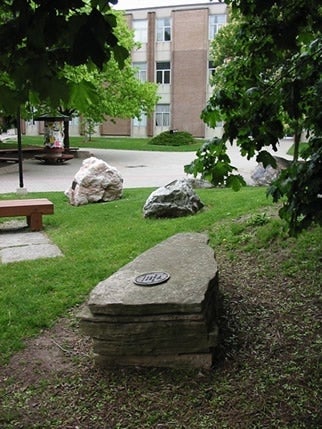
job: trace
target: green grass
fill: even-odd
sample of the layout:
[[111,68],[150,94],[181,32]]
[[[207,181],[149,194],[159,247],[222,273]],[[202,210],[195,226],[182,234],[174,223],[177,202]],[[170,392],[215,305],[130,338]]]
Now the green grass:
[[[84,137],[70,137],[70,147],[107,149],[130,150],[150,151],[177,152],[196,152],[202,144],[204,140],[198,140],[198,142],[193,144],[180,146],[162,145],[155,145],[149,144],[150,139],[148,138],[113,137],[94,137],[89,141],[85,141]],[[22,145],[27,146],[34,145],[39,146],[43,145],[43,136],[22,136]],[[0,149],[16,148],[18,146],[14,143],[0,143]]]
[[[55,215],[44,216],[45,230],[48,235],[63,253],[64,257],[0,265],[0,307],[5,310],[0,313],[0,337],[2,360],[7,358],[21,346],[24,338],[38,333],[42,328],[50,326],[69,308],[83,301],[91,289],[100,281],[106,278],[140,253],[179,231],[205,231],[217,222],[226,219],[231,219],[270,204],[263,189],[246,188],[238,193],[223,189],[213,190],[200,190],[199,195],[207,207],[196,216],[166,220],[150,220],[142,218],[142,207],[152,189],[125,190],[123,198],[114,202],[87,205],[76,207],[70,205],[67,199],[62,193],[30,194],[29,197],[48,197],[55,204]],[[1,199],[13,197],[15,195],[1,195]]]
[[[308,148],[308,144],[306,143],[300,143],[299,150],[300,155],[302,152]],[[289,149],[287,153],[289,155],[293,156],[294,154],[294,145],[292,145]]]

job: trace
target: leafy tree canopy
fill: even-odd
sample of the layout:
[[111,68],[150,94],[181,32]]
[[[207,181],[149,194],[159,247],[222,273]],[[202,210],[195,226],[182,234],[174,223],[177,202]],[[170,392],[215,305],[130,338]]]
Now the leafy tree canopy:
[[[186,167],[186,171],[196,174],[201,173],[216,185],[224,184],[237,190],[246,182],[238,175],[234,174],[236,168],[230,164],[230,160],[226,152],[228,144],[234,142],[239,146],[241,154],[249,159],[254,157],[265,166],[269,165],[276,166],[276,161],[266,149],[270,147],[276,150],[280,139],[287,134],[293,133],[295,146],[293,163],[288,169],[282,172],[277,180],[270,186],[269,191],[275,201],[283,199],[284,205],[279,214],[288,221],[291,233],[295,234],[313,222],[322,223],[322,139],[321,135],[322,123],[322,6],[320,1],[309,0],[227,0],[231,10],[231,22],[220,31],[213,42],[212,48],[215,71],[213,78],[213,93],[201,116],[208,125],[214,127],[218,121],[224,121],[224,133],[222,138],[206,143],[197,153],[197,158],[193,163]],[[305,162],[298,161],[300,137],[305,130],[308,147],[301,155]]]
[[[85,133],[93,131],[95,124],[104,121],[106,117],[115,118],[140,118],[142,114],[150,115],[153,110],[158,99],[157,92],[157,85],[153,83],[140,81],[137,77],[137,71],[133,66],[130,57],[126,58],[121,67],[118,60],[112,51],[109,61],[103,64],[101,68],[93,67],[88,63],[76,66],[65,65],[61,73],[72,89],[68,98],[59,100],[60,104],[54,108],[62,114],[68,116],[81,116],[84,126]],[[119,44],[129,52],[139,46],[134,40],[134,33],[129,28],[122,12],[114,10],[112,12],[116,20],[116,25],[114,32]],[[48,113],[51,109],[47,102],[32,106],[37,109],[37,116],[41,113]],[[69,148],[69,124],[67,120],[64,125],[64,147]]]
[[[63,71],[64,76],[77,87],[80,82],[86,83],[86,87],[82,95],[79,90],[73,92],[68,102],[62,103],[60,107],[60,112],[68,114],[72,111],[76,111],[84,117],[96,122],[100,122],[104,120],[107,115],[113,118],[119,118],[140,117],[142,113],[147,114],[152,112],[157,101],[157,85],[150,82],[141,82],[137,77],[137,70],[133,67],[130,56],[125,60],[122,69],[113,53],[110,59],[101,69],[89,67],[86,65],[81,65],[76,67],[70,66],[66,66]],[[134,39],[133,31],[129,29],[122,12],[117,11],[113,11],[117,24],[115,32],[120,44],[130,52],[138,46]],[[85,103],[81,102],[86,98]]]
[[128,54],[128,49],[120,44],[115,32],[117,24],[116,16],[111,12],[110,5],[118,0],[55,0],[2,0],[0,9],[0,109],[7,113],[16,113],[18,107],[29,101],[33,106],[43,102],[55,107],[67,101],[77,93],[83,104],[89,96],[91,87],[85,79],[76,83],[68,79],[64,71],[65,67],[77,67],[84,64],[91,70],[102,70],[112,55],[117,63],[122,66]]

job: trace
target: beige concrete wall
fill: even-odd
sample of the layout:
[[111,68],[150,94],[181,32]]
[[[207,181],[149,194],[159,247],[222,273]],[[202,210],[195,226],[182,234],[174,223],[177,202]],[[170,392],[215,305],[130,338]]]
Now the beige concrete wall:
[[[21,127],[22,133],[25,133],[26,135],[35,136],[39,135],[39,122],[37,121],[21,121]],[[24,132],[23,130],[24,128]]]
[[[153,82],[155,81],[155,30],[156,32],[155,25],[156,25],[155,20],[155,12],[148,12],[148,32],[147,55],[147,77],[148,81]],[[147,136],[154,136],[154,120],[153,116],[147,119],[147,125],[146,132]]]

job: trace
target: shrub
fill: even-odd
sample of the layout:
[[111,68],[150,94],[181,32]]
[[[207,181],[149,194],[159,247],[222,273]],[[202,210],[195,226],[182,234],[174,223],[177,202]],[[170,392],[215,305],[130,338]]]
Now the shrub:
[[155,145],[178,146],[189,145],[197,142],[189,132],[182,131],[170,130],[171,131],[166,131],[152,138],[149,142],[149,144]]

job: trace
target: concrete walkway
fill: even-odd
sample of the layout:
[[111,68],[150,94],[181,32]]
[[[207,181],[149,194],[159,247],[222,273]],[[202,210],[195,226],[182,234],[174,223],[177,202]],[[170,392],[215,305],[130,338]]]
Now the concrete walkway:
[[63,255],[59,248],[53,243],[51,241],[44,232],[30,232],[25,221],[13,220],[0,224],[0,262],[4,264],[15,262],[45,258],[63,256]]
[[[112,166],[118,169],[124,180],[124,188],[161,187],[173,181],[187,176],[184,172],[184,165],[191,163],[195,158],[195,152],[154,152],[119,150],[102,150],[89,148],[80,151],[80,157],[62,164],[48,165],[33,159],[26,159],[23,163],[23,169],[24,187],[30,192],[64,191],[69,188],[76,173],[79,169],[84,158],[91,154],[105,161]],[[16,192],[19,187],[18,164],[0,168],[0,194]],[[239,173],[243,175],[248,184],[252,184],[250,176],[257,164],[255,160],[248,160],[240,155],[239,150],[236,146],[228,147],[228,153],[234,166],[238,168]],[[278,156],[288,158],[287,151],[292,143],[291,141],[284,141],[277,152],[272,154]]]
[[[190,152],[184,153],[151,152],[120,150],[113,150],[83,149],[78,153],[79,157],[62,164],[48,165],[40,161],[32,159],[26,159],[23,163],[23,169],[24,187],[30,192],[63,191],[67,190],[70,186],[85,157],[92,155],[105,161],[112,166],[118,169],[124,181],[124,188],[160,187],[174,180],[185,176],[184,169],[184,165],[190,163],[194,158],[196,154]],[[19,186],[18,169],[18,165],[10,165],[12,166],[0,168],[0,193],[4,193],[15,192]]]
[[[79,152],[81,156],[63,164],[48,165],[33,159],[26,159],[23,163],[24,188],[29,192],[46,192],[59,191],[63,192],[69,188],[85,157],[93,155],[118,169],[124,180],[124,188],[161,187],[177,179],[188,177],[184,172],[184,165],[189,164],[195,157],[195,152],[147,152],[141,151],[85,149]],[[0,262],[8,263],[41,258],[62,256],[60,251],[48,238],[44,232],[29,232],[26,227],[26,223],[13,220],[0,225]],[[257,164],[255,160],[248,160],[240,155],[239,150],[236,146],[231,146],[228,151],[232,164],[238,168],[238,172],[243,176],[248,184],[252,184],[251,175]],[[0,193],[15,193],[19,187],[18,165],[14,164],[7,167],[0,167]],[[290,159],[286,153],[293,142],[285,140],[280,146],[279,150],[274,155]]]

